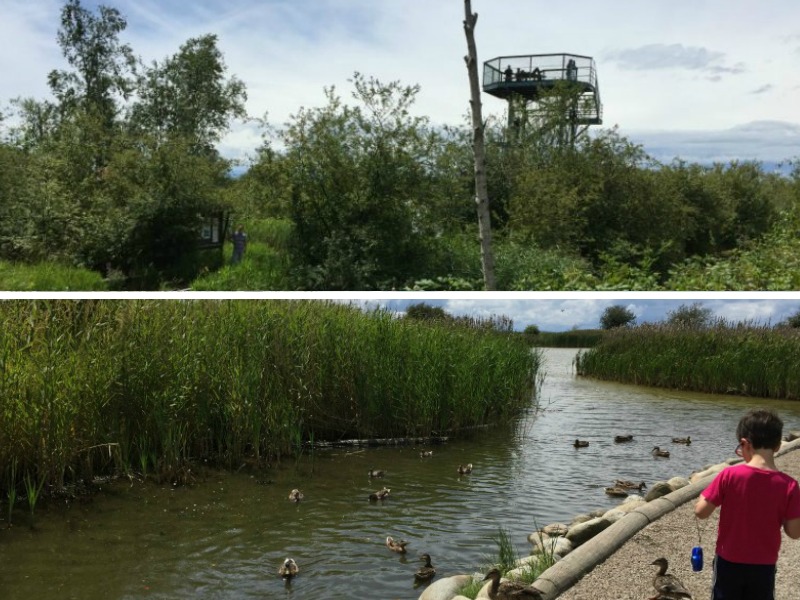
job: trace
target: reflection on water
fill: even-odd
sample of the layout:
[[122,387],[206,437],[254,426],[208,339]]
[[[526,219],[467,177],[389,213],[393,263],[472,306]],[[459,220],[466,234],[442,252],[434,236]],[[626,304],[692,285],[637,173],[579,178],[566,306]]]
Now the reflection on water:
[[[527,535],[538,525],[571,519],[574,515],[619,503],[602,492],[616,477],[653,483],[733,456],[735,425],[743,412],[756,404],[776,407],[790,430],[800,428],[800,404],[672,392],[574,379],[572,365],[575,350],[548,350],[539,411],[532,410],[518,421],[434,448],[433,457],[420,459],[420,448],[338,449],[307,455],[297,464],[286,462],[267,474],[210,473],[204,483],[190,488],[114,484],[88,506],[76,505],[41,515],[33,532],[23,524],[0,532],[0,598],[104,599],[109,598],[418,598],[413,579],[421,552],[430,553],[439,576],[475,571],[497,552],[493,539],[501,525],[509,532],[520,554],[528,554]],[[277,577],[277,568],[288,555],[300,564],[301,574],[288,586]],[[383,545],[387,535],[411,541],[406,557],[391,552]],[[368,494],[386,485],[392,493],[384,502],[368,502]],[[670,459],[654,459],[649,452],[655,444],[671,450]],[[306,495],[300,504],[289,503],[286,495],[296,486]],[[634,442],[614,445],[613,436],[633,433]],[[692,437],[691,447],[671,444],[672,436]],[[472,475],[458,476],[458,464],[474,463]],[[369,480],[369,469],[386,469],[386,478]],[[589,448],[573,449],[574,438],[590,440]]]

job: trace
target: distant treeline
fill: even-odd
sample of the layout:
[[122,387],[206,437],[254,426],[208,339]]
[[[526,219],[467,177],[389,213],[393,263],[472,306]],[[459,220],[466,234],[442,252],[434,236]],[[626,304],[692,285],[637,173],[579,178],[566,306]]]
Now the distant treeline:
[[523,334],[528,342],[535,347],[587,348],[593,347],[601,341],[606,332],[598,329],[588,329],[586,330],[573,330],[561,332],[541,332],[535,335]]
[[354,438],[453,435],[465,429],[506,420],[532,403],[539,358],[520,338],[469,327],[442,326],[397,318],[385,311],[366,312],[347,305],[317,301],[101,300],[8,301],[0,305],[0,499],[10,492],[23,496],[28,481],[55,493],[66,484],[108,473],[137,473],[171,481],[184,481],[198,460],[223,466],[240,466],[245,459],[262,464],[301,452],[308,441]]
[[634,327],[623,327],[606,332],[597,346],[580,354],[576,362],[578,375],[628,383],[714,393],[790,399],[800,399],[800,329],[788,326],[773,327],[753,324],[735,324],[719,319],[704,327],[691,327],[678,324],[646,324]]

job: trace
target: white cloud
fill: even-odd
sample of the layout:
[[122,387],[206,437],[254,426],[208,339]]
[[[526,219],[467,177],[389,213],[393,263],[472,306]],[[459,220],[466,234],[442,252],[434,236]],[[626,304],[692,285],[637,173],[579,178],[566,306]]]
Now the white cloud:
[[635,48],[631,48],[609,52],[605,56],[606,60],[618,62],[622,69],[644,70],[681,69],[706,71],[717,75],[726,73],[737,74],[746,71],[742,62],[732,66],[725,66],[725,54],[702,47],[685,46],[677,44],[650,44]]

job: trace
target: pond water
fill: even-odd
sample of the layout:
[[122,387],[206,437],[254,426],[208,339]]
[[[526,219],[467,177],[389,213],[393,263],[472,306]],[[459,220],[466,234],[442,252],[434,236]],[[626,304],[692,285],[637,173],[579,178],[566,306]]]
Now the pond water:
[[[736,423],[743,412],[754,406],[771,406],[781,413],[787,429],[800,429],[800,403],[705,395],[626,386],[575,378],[572,363],[576,350],[546,349],[546,376],[539,394],[539,405],[517,421],[432,448],[434,456],[421,460],[418,447],[320,450],[261,474],[209,472],[202,483],[184,488],[116,482],[90,502],[39,513],[32,530],[20,509],[15,527],[0,530],[0,599],[216,598],[417,598],[422,590],[413,586],[420,552],[431,554],[438,577],[479,570],[495,555],[498,527],[506,529],[521,556],[530,552],[526,536],[538,526],[618,503],[602,491],[617,478],[652,482],[681,475],[733,456]],[[292,557],[300,564],[301,574],[288,586],[275,573],[285,557]],[[391,552],[383,545],[387,535],[411,541],[405,557]],[[370,503],[367,495],[384,485],[392,490],[384,502]],[[649,452],[655,444],[671,450],[670,459],[654,459]],[[297,486],[306,498],[297,506],[287,500],[288,492]],[[370,481],[366,473],[371,469],[386,469],[386,478]],[[613,436],[633,433],[634,442],[614,445]],[[457,465],[473,463],[472,475],[458,476]],[[691,446],[671,444],[672,436],[692,437]],[[590,441],[589,448],[576,449],[571,445],[576,437]]]

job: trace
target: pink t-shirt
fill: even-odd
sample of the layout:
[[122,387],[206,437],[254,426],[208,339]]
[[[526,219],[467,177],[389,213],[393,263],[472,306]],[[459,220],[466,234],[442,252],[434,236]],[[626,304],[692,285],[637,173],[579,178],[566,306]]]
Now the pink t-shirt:
[[708,502],[721,508],[716,553],[724,559],[732,562],[750,564],[776,564],[781,542],[781,528],[784,521],[800,517],[800,489],[797,481],[783,472],[759,469],[743,463],[729,467],[720,472],[702,494]]

